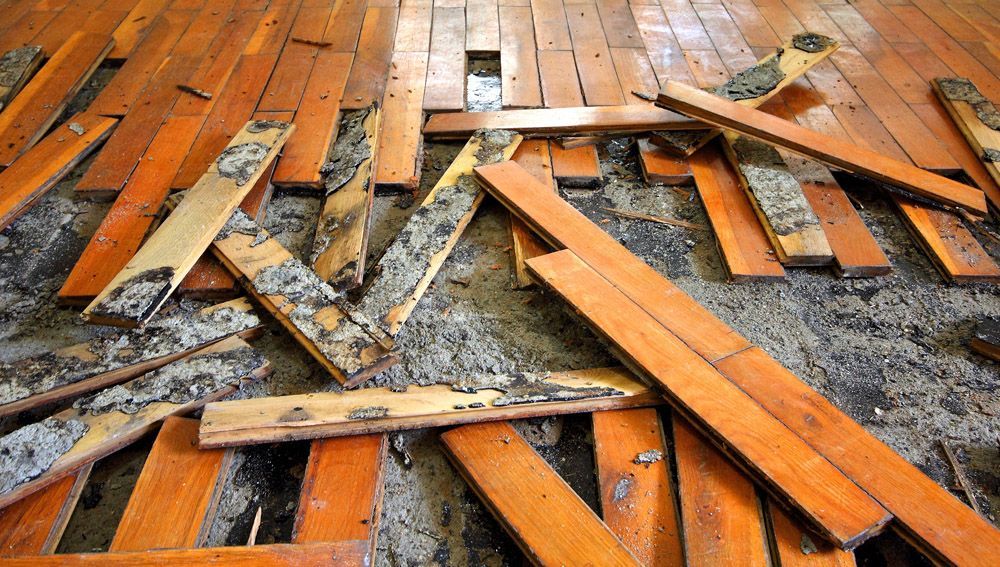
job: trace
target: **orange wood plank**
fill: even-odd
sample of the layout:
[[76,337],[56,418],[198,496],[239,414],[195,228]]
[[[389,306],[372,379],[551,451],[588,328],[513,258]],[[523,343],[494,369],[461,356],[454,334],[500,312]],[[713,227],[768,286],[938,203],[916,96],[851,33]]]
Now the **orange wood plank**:
[[367,1],[363,0],[339,0],[335,5],[322,40],[332,44],[326,49],[337,51],[355,51],[358,46],[358,42],[366,12]]
[[399,16],[394,43],[393,52],[410,51],[427,52],[429,47],[432,23],[432,0],[401,0]]
[[572,44],[570,38],[564,6],[562,0],[531,0],[530,4],[533,21],[535,39],[539,50],[572,50]]
[[107,57],[111,59],[125,59],[132,56],[133,52],[159,22],[158,16],[171,4],[170,0],[141,0],[133,7],[113,33],[115,45]]
[[[301,4],[299,0],[290,0],[270,3],[253,35],[248,42],[242,54],[246,55],[279,55],[285,44],[291,28]],[[237,6],[236,11],[241,11]]]
[[[537,239],[523,222],[511,213],[510,220],[512,243],[512,265],[515,289],[522,289],[530,287],[535,283],[527,272],[524,262],[526,259],[546,254],[551,251],[545,244]],[[549,140],[524,140],[520,144],[511,159],[523,167],[544,185],[555,191],[556,187],[553,172]]]
[[367,564],[368,551],[364,542],[340,541],[338,542],[290,545],[286,544],[191,549],[104,553],[66,554],[43,556],[27,556],[7,559],[3,562],[9,567],[160,567],[175,565],[210,565],[218,567],[244,567],[249,564],[258,567],[298,567],[334,564],[349,567],[361,567]]
[[27,496],[0,510],[0,556],[35,555],[49,554],[54,552],[76,505],[83,488],[89,476],[92,465],[88,464],[51,485]]
[[499,18],[497,0],[467,0],[466,7],[466,51],[471,56],[494,56],[500,54],[500,39]]
[[331,8],[301,8],[290,30],[289,37],[279,57],[269,81],[257,106],[258,111],[293,111],[298,108],[315,62],[320,52],[319,46],[293,41],[292,37],[315,41],[322,41],[331,12]]
[[694,81],[680,47],[671,29],[664,12],[658,5],[642,6],[633,4],[631,9],[652,66],[659,82],[664,82],[669,79],[676,80],[693,84]]
[[661,183],[669,185],[677,185],[689,183],[693,180],[692,170],[686,159],[666,152],[662,149],[650,144],[648,140],[643,139],[638,141],[640,163],[644,179],[649,183]]
[[911,0],[912,4],[917,7],[931,20],[956,41],[982,41],[987,39],[979,30],[964,19],[949,6],[940,0]]
[[462,111],[465,107],[465,101],[467,58],[465,48],[465,11],[463,7],[435,7],[433,13],[433,24],[423,105],[425,111]]
[[169,416],[164,422],[147,457],[109,548],[110,552],[139,551],[161,548],[197,547],[205,540],[221,491],[221,485],[234,455],[231,449],[215,449],[199,450],[198,445],[198,432],[199,420]]
[[541,565],[639,565],[635,558],[583,501],[506,421],[461,426],[443,433],[441,439],[452,462],[480,498],[532,562]]
[[381,133],[379,137],[377,168],[375,179],[376,185],[393,190],[416,191],[419,185],[420,165],[422,158],[422,144],[421,129],[423,121],[422,103],[428,59],[426,52],[400,52],[393,55],[393,68],[383,101],[383,116]]
[[[0,34],[0,52],[4,53],[12,49],[29,45],[31,41],[59,12],[51,10],[31,10],[25,12],[19,17],[14,13],[4,15],[9,18],[12,25],[5,31]],[[16,7],[30,8],[31,4],[27,2],[17,2]]]
[[660,4],[665,12],[671,27],[681,48],[685,50],[714,50],[715,48],[692,5],[686,0],[660,0]]
[[502,82],[501,92],[503,108],[521,108],[542,106],[542,99],[534,33],[531,23],[531,9],[527,7],[504,6],[499,8],[499,14],[501,49],[500,53]]
[[751,47],[743,37],[724,6],[720,5],[697,4],[693,6],[701,19],[707,32],[716,46],[716,51],[730,73],[735,74],[756,64],[758,60]]
[[[583,106],[583,97],[579,84],[573,52],[547,50],[539,52],[539,71],[544,104],[547,108]],[[598,155],[595,147],[590,146],[567,150],[562,148],[557,144],[550,144],[554,176],[562,182],[571,185],[591,185],[599,182],[602,177]]]
[[641,48],[611,48],[611,55],[619,82],[624,95],[625,104],[649,104],[647,100],[640,99],[631,93],[637,92],[655,96],[659,89],[659,85],[652,67],[647,56],[645,49]]
[[[891,11],[878,0],[858,0],[850,3],[863,17],[865,27],[872,27],[887,41],[894,43],[917,43],[921,40],[914,35],[912,31],[900,22]],[[826,10],[842,8],[842,6],[831,7]],[[844,32],[850,33],[849,29]]]
[[723,0],[726,10],[739,29],[742,36],[749,45],[756,48],[776,48],[781,46],[783,42],[775,33],[752,0]]
[[595,461],[598,477],[602,516],[605,522],[642,565],[684,565],[684,557],[668,457],[650,464],[636,464],[636,459],[639,454],[652,450],[668,455],[659,414],[655,408],[596,412],[592,413]]
[[837,549],[802,528],[789,517],[787,513],[774,503],[769,503],[767,510],[771,528],[772,545],[780,564],[785,567],[856,567],[855,554]]
[[612,48],[643,48],[643,43],[637,25],[631,12],[629,2],[625,0],[597,0],[596,4],[598,9],[601,24],[604,29],[608,45]]
[[378,7],[368,7],[358,42],[357,53],[344,91],[342,108],[346,110],[354,110],[366,108],[373,102],[382,102],[388,74],[396,74],[398,70],[389,71],[392,55],[393,40],[396,26],[398,10],[394,8]]
[[603,105],[617,105],[625,102],[613,65],[608,44],[601,24],[596,6],[584,4],[575,6],[566,13],[572,40],[575,60],[585,101],[588,106]]

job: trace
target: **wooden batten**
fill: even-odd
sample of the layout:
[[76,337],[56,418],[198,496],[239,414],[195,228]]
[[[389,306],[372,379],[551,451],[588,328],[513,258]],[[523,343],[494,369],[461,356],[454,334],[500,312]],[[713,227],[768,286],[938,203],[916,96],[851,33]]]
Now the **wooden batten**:
[[[978,89],[972,81],[962,78],[937,78],[931,84],[936,95],[971,147],[996,183],[1000,184],[1000,130],[1000,114],[995,107]],[[992,205],[1000,211],[1000,202],[992,201]],[[985,122],[990,121],[991,125]]]
[[[520,219],[511,214],[510,221],[512,249],[513,288],[518,289],[525,289],[534,285],[534,281],[530,277],[524,264],[525,259],[545,254],[551,251],[547,246],[536,237]],[[546,140],[526,140],[521,143],[511,159],[521,165],[543,184],[556,191],[556,185],[553,175],[553,160],[550,150],[550,142]]]
[[297,567],[333,564],[346,567],[364,567],[368,565],[368,552],[367,541],[337,541],[333,542],[302,544],[285,544],[189,549],[164,549],[149,551],[50,555],[46,556],[26,556],[4,559],[3,564],[8,567],[157,567],[169,565],[211,565],[217,567],[244,567],[248,565],[263,567]]

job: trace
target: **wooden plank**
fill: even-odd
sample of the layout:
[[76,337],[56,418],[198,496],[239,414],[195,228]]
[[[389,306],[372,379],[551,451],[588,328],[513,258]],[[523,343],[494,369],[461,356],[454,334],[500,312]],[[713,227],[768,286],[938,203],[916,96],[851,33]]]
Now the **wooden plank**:
[[631,9],[649,58],[659,83],[664,83],[669,79],[687,82],[693,84],[694,80],[677,40],[674,35],[667,20],[664,12],[657,2],[653,5],[640,5],[632,4]]
[[648,102],[639,98],[631,93],[636,92],[653,95],[658,92],[659,86],[655,75],[644,48],[612,47],[610,50],[616,73],[624,95],[626,104],[648,104]]
[[741,467],[786,505],[793,507],[829,540],[844,549],[852,549],[882,530],[892,516],[787,427],[662,326],[646,312],[570,251],[565,250],[527,261],[530,271],[570,304],[593,329],[614,345],[615,354],[655,384],[670,404],[705,433]]
[[[282,122],[249,122],[191,190],[185,200],[158,228],[125,266],[84,311],[84,317],[93,323],[138,326],[154,314],[195,263],[279,151],[295,127]],[[193,235],[191,227],[198,227]]]
[[654,146],[646,139],[638,140],[640,164],[644,180],[648,183],[661,183],[669,185],[679,185],[693,182],[693,175],[690,165],[686,159],[668,153],[661,148]]
[[614,48],[640,48],[644,46],[636,23],[630,10],[630,6],[628,0],[597,0],[596,4],[598,9],[600,21],[604,29],[609,47]]
[[[552,108],[582,106],[584,103],[573,53],[569,51],[546,50],[539,52],[539,69],[544,103],[546,107]],[[572,186],[591,186],[600,182],[602,174],[596,148],[590,147],[567,149],[550,144],[552,159],[553,175],[564,184]]]
[[673,107],[707,122],[783,147],[788,150],[816,159],[830,165],[868,176],[885,183],[892,184],[912,193],[939,203],[967,209],[975,213],[986,213],[985,196],[980,191],[904,163],[888,159],[872,151],[796,125],[756,110],[675,82],[669,82],[659,96],[660,103]]
[[500,36],[498,6],[496,0],[466,0],[466,51],[470,56],[479,57],[498,57],[500,53]]
[[332,44],[327,48],[334,51],[347,52],[352,52],[357,50],[360,34],[366,14],[366,7],[368,3],[364,0],[338,0],[335,4],[322,41]]
[[685,50],[714,50],[715,48],[692,5],[686,0],[659,0],[681,48]]
[[466,75],[467,59],[465,44],[465,7],[435,7],[433,13],[433,24],[423,104],[424,111],[462,111],[465,107]]
[[[966,79],[955,79],[939,78],[932,82],[935,93],[975,153],[982,161],[985,168],[996,183],[1000,184],[1000,130],[1000,115],[993,104],[981,93],[973,82]],[[993,205],[1000,206],[997,193],[992,191]]]
[[146,39],[158,22],[158,16],[171,4],[170,0],[140,0],[130,11],[112,34],[116,44],[108,56],[109,59],[125,59],[130,57],[137,46]]
[[[41,422],[31,424],[13,431],[0,439],[5,454],[10,456],[2,475],[4,481],[0,488],[0,508],[57,481],[82,466],[109,454],[129,444],[157,426],[166,417],[191,411],[234,391],[243,380],[262,377],[270,372],[268,362],[238,337],[231,337],[126,383],[76,401],[73,406]],[[49,447],[48,451],[40,453],[35,451],[41,446]],[[164,397],[170,401],[157,401]]]
[[739,175],[725,156],[719,142],[712,142],[693,154],[688,160],[702,203],[714,232],[718,249],[730,281],[745,281],[775,279],[783,279],[785,274],[765,231],[756,215],[748,195],[740,187]]
[[461,426],[443,433],[441,439],[447,454],[463,477],[531,561],[539,565],[587,564],[614,565],[640,565],[635,558],[584,502],[507,422]]
[[246,338],[255,334],[261,323],[245,300],[239,299],[193,312],[178,310],[153,319],[143,331],[129,331],[106,335],[88,342],[66,347],[47,353],[0,365],[0,377],[4,386],[0,391],[0,416],[6,416],[119,383],[160,367],[201,348],[235,334]]
[[624,103],[624,98],[615,72],[608,45],[596,5],[584,4],[575,6],[567,12],[567,20],[572,40],[575,60],[580,77],[584,98],[588,106],[605,105],[619,105]]
[[423,121],[422,105],[428,61],[427,52],[399,52],[392,55],[392,67],[383,101],[383,115],[382,128],[379,139],[377,166],[375,176],[376,187],[394,191],[405,191],[416,192],[418,188],[423,154],[421,128]]
[[[10,27],[0,34],[0,51],[4,52],[21,47],[31,45],[31,41],[59,12],[52,10],[31,10],[25,12],[19,17],[13,13],[9,14],[9,20],[5,17],[4,24],[11,23]],[[31,3],[18,2],[17,6],[25,9],[32,8]]]
[[838,549],[798,526],[779,506],[771,503],[767,507],[767,514],[770,526],[772,557],[777,557],[780,565],[788,567],[816,567],[820,566],[839,567],[856,567],[855,554]]
[[394,52],[412,51],[423,52],[429,51],[432,22],[432,0],[402,0],[400,4],[399,19],[396,30],[393,49]]
[[16,95],[20,92],[41,65],[44,56],[40,46],[23,46],[5,52],[0,59],[0,111]]
[[330,159],[324,167],[326,182],[324,197],[311,253],[312,268],[320,278],[338,292],[360,286],[365,272],[371,215],[375,187],[372,181],[377,159],[375,150],[378,146],[381,112],[374,104],[370,109],[345,113],[336,142],[330,153]]
[[300,7],[300,1],[286,1],[270,2],[253,35],[248,42],[244,51],[243,55],[272,55],[276,57],[282,50],[286,42],[287,37]]
[[257,106],[257,111],[294,111],[298,108],[321,50],[318,46],[296,41],[293,38],[322,42],[325,34],[332,9],[328,7],[311,8],[303,7],[299,11],[289,32],[288,39],[278,59],[272,74]]
[[108,552],[141,551],[162,548],[181,547],[185,548],[200,547],[206,540],[215,509],[221,496],[221,488],[232,462],[233,451],[224,449],[212,450],[199,450],[197,444],[199,420],[179,417],[168,417],[164,422],[147,457],[109,547]]
[[501,94],[503,108],[514,108],[537,107],[542,105],[542,98],[534,33],[531,23],[532,14],[530,7],[504,6],[499,8],[499,15],[501,50],[500,54],[502,83]]
[[[356,54],[344,92],[341,107],[346,110],[354,110],[366,108],[373,102],[382,102],[393,54],[392,48],[397,21],[398,9],[383,7],[367,7],[357,46]],[[398,71],[394,69],[393,74]]]
[[[513,288],[518,289],[525,289],[535,284],[528,273],[524,264],[525,259],[549,253],[549,249],[533,235],[528,227],[514,215],[510,215]],[[544,185],[556,190],[556,186],[553,174],[552,160],[548,140],[528,140],[521,142],[511,159],[523,167]]]
[[685,558],[690,566],[714,565],[745,561],[749,564],[762,565],[769,563],[764,519],[753,484],[717,450],[713,447],[685,419],[673,418],[673,427],[681,517],[683,521]]
[[86,112],[74,116],[54,130],[7,168],[0,173],[0,230],[8,227],[21,215],[40,201],[42,197],[110,136],[118,121]]
[[566,15],[562,0],[531,0],[530,4],[536,44],[539,50],[555,50],[568,51],[573,50],[568,28]]
[[[668,460],[662,458],[667,452],[660,417],[654,408],[596,412],[592,413],[595,462],[597,471],[603,520],[642,565],[684,565],[682,540]],[[637,463],[637,457],[650,451],[658,451],[661,459],[651,463]]]
[[4,563],[10,567],[159,567],[173,565],[211,565],[221,567],[238,567],[250,564],[262,567],[295,567],[327,564],[331,562],[344,566],[359,567],[367,564],[367,542],[340,541],[336,542],[288,545],[284,544],[260,545],[252,546],[108,553],[64,554],[45,556],[28,556],[6,559]]
[[44,66],[13,100],[0,112],[0,139],[5,140],[0,149],[0,167],[8,167],[20,156],[42,138],[78,91],[82,88],[112,47],[113,41],[107,36],[85,32],[78,32],[73,34],[63,47],[56,51]]
[[25,497],[0,510],[0,556],[37,555],[53,553],[56,549],[89,476],[92,465],[86,465],[45,488]]
[[[381,327],[391,336],[396,335],[428,287],[486,195],[472,179],[473,167],[505,160],[511,157],[521,140],[519,135],[510,132],[496,131],[472,137],[428,194],[415,213],[371,269],[377,275],[356,305],[358,311],[365,319]],[[379,150],[378,158],[380,165],[386,154]],[[380,138],[380,150],[389,143]]]
[[339,123],[340,102],[354,56],[350,53],[339,53],[322,49],[318,54],[293,122],[298,130],[287,143],[277,164],[272,181],[277,186],[300,186],[317,188],[322,185],[321,168],[325,163]]
[[520,380],[502,376],[474,378],[456,385],[411,386],[404,392],[394,392],[388,388],[365,388],[342,393],[318,393],[211,403],[205,407],[200,433],[200,446],[211,448],[307,439],[348,436],[522,418],[659,405],[663,400],[624,368],[601,368],[561,372],[527,374]]
[[775,48],[780,46],[782,42],[769,25],[752,0],[724,0],[726,10],[741,32],[742,36],[751,47],[760,48]]

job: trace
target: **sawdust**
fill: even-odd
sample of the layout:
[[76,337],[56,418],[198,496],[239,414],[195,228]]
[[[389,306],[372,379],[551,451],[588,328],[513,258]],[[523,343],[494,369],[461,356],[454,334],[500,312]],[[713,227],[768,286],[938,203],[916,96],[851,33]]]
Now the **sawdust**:
[[261,166],[263,161],[267,157],[270,147],[260,142],[250,142],[225,148],[216,160],[219,176],[226,178],[233,179],[239,187],[246,184]]
[[165,266],[143,271],[118,285],[90,311],[93,316],[119,320],[140,321],[147,319],[164,300],[171,290],[171,282],[175,273],[173,267]]
[[806,199],[798,182],[792,175],[779,153],[771,146],[747,137],[741,136],[734,141],[732,147],[737,157],[739,169],[746,179],[750,190],[775,233],[781,236],[792,234],[812,226],[819,226],[819,220]]
[[45,473],[56,460],[70,450],[89,430],[89,425],[74,419],[64,420],[51,417],[42,421],[22,427],[0,438],[0,495],[6,494]]

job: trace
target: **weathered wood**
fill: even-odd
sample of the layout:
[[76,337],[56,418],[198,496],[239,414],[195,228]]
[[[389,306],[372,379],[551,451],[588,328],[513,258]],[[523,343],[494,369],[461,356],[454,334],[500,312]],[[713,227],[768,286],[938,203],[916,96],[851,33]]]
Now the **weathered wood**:
[[311,256],[312,267],[318,276],[336,290],[341,291],[359,286],[364,276],[372,206],[375,186],[373,176],[376,167],[378,140],[381,112],[376,104],[367,109],[345,113],[337,139],[321,171],[325,177],[325,193],[313,244]]
[[204,409],[199,441],[201,447],[217,447],[364,434],[540,416],[657,405],[662,403],[651,390],[622,367],[534,374],[521,378],[502,375],[476,377],[455,385],[410,386],[406,392],[394,392],[387,388],[368,388],[342,393],[319,393],[232,401],[209,404]]
[[483,57],[496,57],[500,52],[500,36],[498,6],[497,0],[466,0],[466,51],[469,55]]
[[293,125],[281,122],[248,122],[178,207],[147,240],[129,262],[84,311],[84,318],[93,323],[136,327],[148,320],[176,287],[206,249],[276,155],[294,129]]
[[179,308],[154,318],[143,330],[132,330],[103,336],[87,342],[10,363],[0,364],[0,416],[5,416],[122,382],[169,363],[209,344],[235,334],[248,338],[257,332],[261,323],[245,299],[239,299],[191,312]]
[[356,311],[367,320],[383,327],[389,335],[395,336],[407,319],[449,254],[485,196],[471,175],[474,167],[509,159],[521,141],[521,136],[505,131],[486,131],[472,137],[442,176],[400,233],[372,269],[378,274],[356,306]]
[[17,501],[0,510],[0,556],[37,555],[53,553],[57,546],[74,510],[91,471],[92,465],[88,464],[51,485]]
[[[578,107],[583,106],[584,100],[573,52],[557,50],[545,50],[538,53],[538,64],[544,105],[549,108]],[[552,174],[562,185],[591,187],[599,183],[603,175],[595,146],[577,149],[567,149],[560,146],[549,144],[552,160]],[[563,15],[563,8],[559,5],[557,13]],[[560,23],[565,28],[565,15]],[[560,25],[557,20],[554,25]]]
[[335,564],[347,567],[361,567],[367,565],[368,550],[367,542],[339,541],[324,543],[300,544],[277,544],[250,546],[106,553],[64,554],[44,556],[28,556],[6,559],[2,562],[8,567],[160,567],[182,565],[210,565],[218,567],[244,567],[248,565],[263,567],[303,567]]
[[37,45],[27,45],[6,51],[0,58],[0,111],[4,108],[9,101],[14,98],[39,68],[43,59],[43,55],[41,47]]
[[467,56],[465,48],[466,24],[464,1],[457,7],[435,7],[433,11],[433,24],[423,102],[423,110],[428,111],[462,111],[465,107]]
[[534,33],[531,23],[531,8],[523,6],[499,6],[501,77],[501,95],[503,108],[521,108],[542,106],[542,99]]
[[0,508],[5,506],[56,481],[82,466],[109,454],[135,441],[168,416],[182,414],[233,392],[243,380],[263,377],[270,372],[269,364],[263,356],[237,337],[231,337],[131,381],[77,400],[72,407],[42,421],[18,429],[0,438],[0,453],[6,457],[0,464]]
[[365,108],[374,102],[381,102],[385,90],[392,53],[393,42],[398,18],[398,8],[369,6],[366,10],[358,41],[356,54],[343,95],[342,109],[353,110]]
[[636,565],[640,564],[590,508],[584,502],[507,422],[463,426],[443,433],[441,439],[448,455],[457,469],[525,554],[535,565]]
[[[938,78],[931,82],[935,93],[973,150],[978,156],[993,179],[1000,184],[1000,113],[991,101],[983,96],[973,82],[966,79]],[[1000,203],[993,202],[994,207],[1000,208]]]

